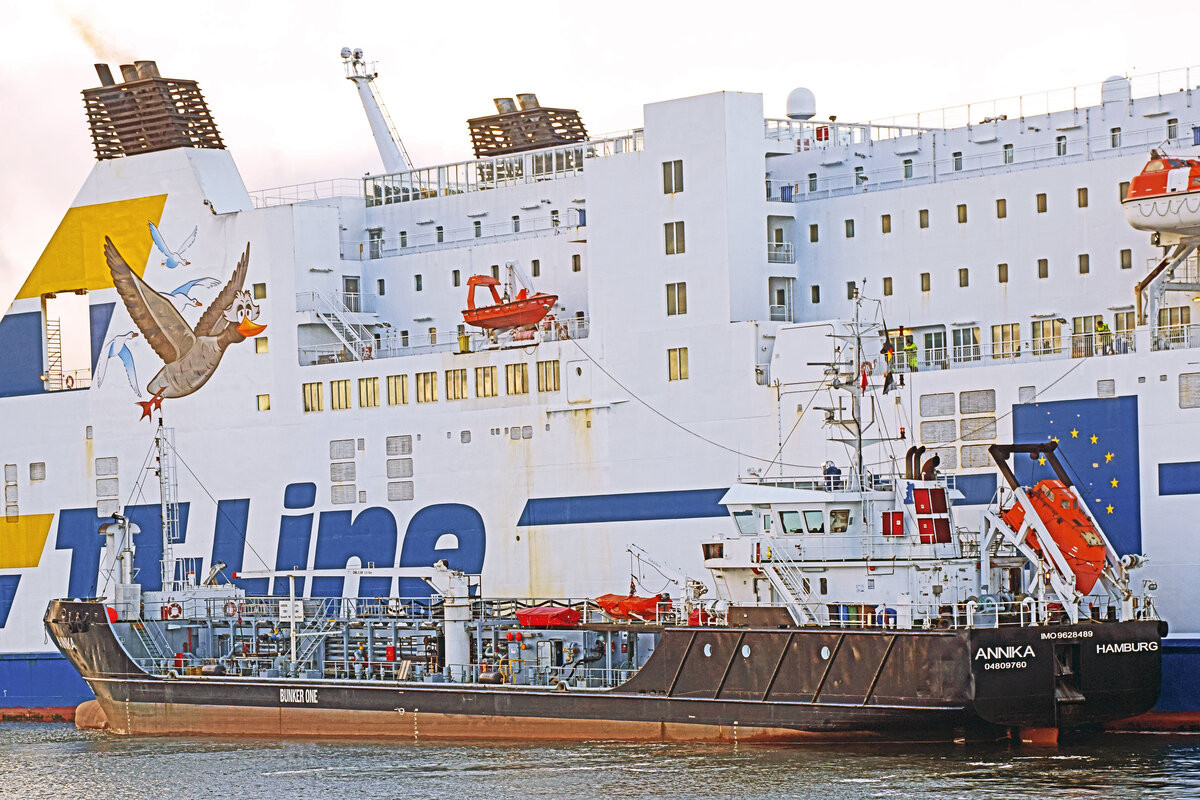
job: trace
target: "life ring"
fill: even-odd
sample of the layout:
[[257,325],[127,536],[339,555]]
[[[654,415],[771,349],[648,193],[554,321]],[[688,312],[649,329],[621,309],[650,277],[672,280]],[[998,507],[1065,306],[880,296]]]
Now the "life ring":
[[179,619],[182,615],[182,606],[176,602],[170,604],[167,608],[167,619]]
[[68,375],[65,379],[65,385],[67,389],[72,389],[74,386],[74,379],[72,375]]
[[360,353],[363,360],[370,360],[372,357],[372,347],[368,345],[361,347]]
[[238,605],[233,601],[227,601],[223,608],[225,616],[230,617],[236,616],[238,611]]

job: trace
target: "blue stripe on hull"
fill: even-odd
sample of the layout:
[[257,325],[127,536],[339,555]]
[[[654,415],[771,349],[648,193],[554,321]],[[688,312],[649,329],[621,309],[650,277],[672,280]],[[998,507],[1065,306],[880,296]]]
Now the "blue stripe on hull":
[[0,654],[0,708],[73,707],[94,697],[90,689],[67,660],[57,653]]
[[1195,494],[1200,493],[1200,462],[1185,462],[1162,463],[1158,465],[1159,494],[1165,496]]
[[716,489],[652,492],[566,497],[536,498],[528,500],[517,526],[534,526],[719,517],[727,517],[728,511],[718,502],[728,489]]
[[1158,711],[1189,712],[1200,712],[1200,640],[1181,640],[1164,640],[1162,647],[1163,682],[1159,702],[1154,709]]

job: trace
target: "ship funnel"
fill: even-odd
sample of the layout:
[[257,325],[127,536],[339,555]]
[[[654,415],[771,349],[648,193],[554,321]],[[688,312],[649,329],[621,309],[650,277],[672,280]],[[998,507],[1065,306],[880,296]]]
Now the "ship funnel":
[[132,64],[122,64],[120,67],[123,81],[128,82],[139,80],[139,78],[136,66]]
[[152,60],[141,60],[135,62],[135,65],[139,79],[147,79],[160,77],[156,62]]
[[110,67],[105,63],[98,63],[94,65],[102,86],[111,86],[116,85]]
[[528,110],[541,108],[535,93],[520,93],[516,96],[522,110]]
[[512,98],[494,98],[494,103],[498,113],[501,114],[514,113],[518,111],[517,105]]

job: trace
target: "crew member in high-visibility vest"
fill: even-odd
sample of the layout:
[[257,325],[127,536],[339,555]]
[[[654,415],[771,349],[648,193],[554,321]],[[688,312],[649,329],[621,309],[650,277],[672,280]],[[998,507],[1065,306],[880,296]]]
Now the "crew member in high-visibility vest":
[[1105,355],[1111,354],[1113,338],[1111,328],[1101,319],[1097,319],[1095,326],[1095,331],[1100,340],[1102,351]]
[[909,371],[914,372],[918,371],[918,359],[917,348],[914,342],[910,338],[905,345],[904,350],[906,355]]

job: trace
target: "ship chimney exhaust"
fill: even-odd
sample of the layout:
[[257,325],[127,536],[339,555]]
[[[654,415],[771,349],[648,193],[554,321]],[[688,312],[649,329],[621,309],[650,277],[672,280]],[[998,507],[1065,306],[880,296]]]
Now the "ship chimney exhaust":
[[523,112],[524,111],[541,108],[535,93],[517,93],[517,99]]
[[139,78],[136,66],[132,64],[122,64],[120,66],[123,82],[130,82],[139,80]]
[[494,98],[494,103],[498,113],[501,114],[516,113],[518,109],[516,102],[511,98],[504,97],[502,98]]
[[102,86],[111,86],[115,85],[115,81],[109,65],[105,63],[98,63],[94,65]]
[[140,79],[159,78],[160,74],[155,61],[151,60],[134,61],[139,80]]

